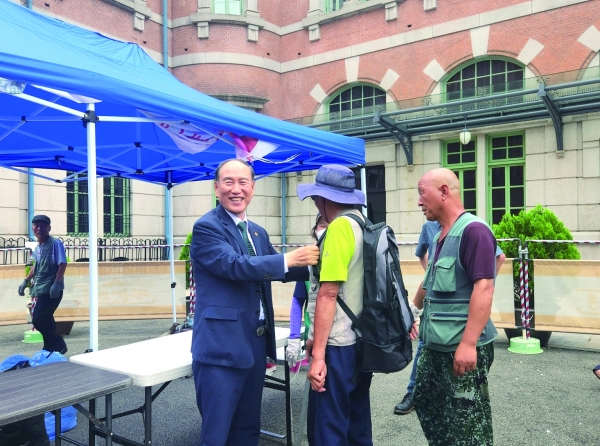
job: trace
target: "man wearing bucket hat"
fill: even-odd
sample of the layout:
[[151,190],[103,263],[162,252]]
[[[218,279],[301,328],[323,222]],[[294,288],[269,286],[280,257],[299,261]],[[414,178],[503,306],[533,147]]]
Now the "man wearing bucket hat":
[[351,380],[357,368],[356,336],[351,328],[352,322],[336,302],[337,296],[344,300],[353,313],[359,316],[362,311],[364,273],[363,264],[363,235],[361,227],[347,215],[351,213],[363,218],[356,206],[365,206],[365,195],[355,188],[355,175],[350,169],[339,165],[324,165],[317,172],[315,184],[298,185],[297,193],[301,201],[310,196],[321,214],[329,226],[320,247],[321,254],[319,263],[311,273],[308,310],[311,315],[311,324],[307,352],[311,359],[308,378],[314,391],[316,404],[314,444],[320,446],[343,444],[372,445],[372,430],[369,392],[372,374],[360,372],[357,380]]
[[51,228],[51,219],[45,215],[35,215],[32,220],[32,228],[38,242],[33,255],[35,262],[30,271],[18,290],[19,295],[24,296],[25,289],[33,281],[31,286],[30,295],[38,298],[33,309],[32,320],[34,326],[42,335],[44,342],[43,349],[51,352],[56,351],[62,354],[66,353],[67,347],[63,338],[56,333],[56,323],[53,315],[62,300],[64,285],[63,278],[67,265],[65,249],[61,241],[49,235]]
[[[486,222],[465,211],[460,194],[460,184],[454,172],[441,168],[426,173],[418,182],[419,204],[427,220],[440,222],[441,229],[432,242],[434,249],[422,285],[424,300],[419,335],[424,344],[417,366],[416,383],[413,395],[413,403],[425,436],[430,444],[472,445],[493,445],[492,417],[488,385],[488,374],[494,358],[494,340],[498,334],[490,318],[496,266],[496,239]],[[415,305],[422,306],[415,297]]]

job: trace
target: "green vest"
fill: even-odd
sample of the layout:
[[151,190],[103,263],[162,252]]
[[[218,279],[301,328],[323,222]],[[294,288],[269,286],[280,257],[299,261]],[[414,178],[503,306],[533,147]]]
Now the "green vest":
[[[483,220],[469,213],[463,213],[453,225],[447,235],[436,263],[430,258],[424,281],[423,288],[427,289],[419,331],[420,339],[431,349],[447,352],[455,351],[462,338],[468,317],[470,300],[474,287],[460,261],[460,243],[465,229],[471,222],[479,222],[489,226]],[[498,334],[491,320],[489,319],[477,342],[478,347],[493,341]],[[441,233],[438,233],[433,242],[435,247]]]
[[55,280],[59,265],[56,262],[53,255],[53,247],[55,239],[50,236],[46,242],[41,245],[40,260],[35,262],[33,282],[30,292],[31,296],[40,296],[50,293],[50,289]]

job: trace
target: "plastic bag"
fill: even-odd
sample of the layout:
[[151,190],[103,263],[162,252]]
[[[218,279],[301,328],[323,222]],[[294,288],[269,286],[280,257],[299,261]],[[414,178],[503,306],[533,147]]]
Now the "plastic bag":
[[29,358],[23,355],[18,354],[16,355],[10,356],[4,360],[0,364],[0,373],[11,370],[27,367],[26,363],[29,364]]
[[44,350],[40,350],[31,357],[29,361],[32,367],[47,364],[59,362],[65,362],[68,360],[64,356],[57,352],[51,352]]
[[[77,410],[73,406],[69,406],[61,409],[61,433],[67,432],[75,428],[77,424]],[[52,442],[55,438],[55,418],[54,414],[50,412],[46,412],[44,415],[44,419],[46,431],[49,438]]]

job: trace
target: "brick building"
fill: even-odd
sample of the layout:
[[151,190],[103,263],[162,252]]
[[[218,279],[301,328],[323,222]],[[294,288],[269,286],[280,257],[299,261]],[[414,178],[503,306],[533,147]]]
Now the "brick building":
[[[386,220],[403,240],[415,240],[424,219],[417,205],[417,181],[424,172],[438,166],[449,167],[460,175],[466,207],[493,224],[504,214],[544,204],[554,211],[578,239],[600,239],[600,0],[513,0],[493,1],[461,0],[297,0],[293,2],[263,0],[33,0],[32,9],[118,39],[137,43],[161,65],[166,58],[170,71],[184,83],[205,93],[264,114],[366,139],[367,183],[370,216],[374,221]],[[134,181],[121,184],[105,178],[99,188],[105,195],[99,228],[105,235],[156,238],[164,235],[164,188]],[[274,242],[305,243],[314,212],[311,204],[295,199],[296,183],[313,181],[314,171],[260,179],[249,214],[270,232]],[[76,206],[86,190],[35,180],[35,211],[51,214],[55,235],[85,235],[84,211]],[[0,206],[5,217],[0,223],[0,236],[11,237],[27,235],[27,176],[1,170],[2,196]],[[212,183],[194,183],[174,188],[175,243],[183,241],[196,218],[213,206]],[[471,141],[462,145],[458,135],[468,127]],[[582,251],[584,258],[598,257],[596,250]],[[282,225],[282,209],[288,217]],[[164,20],[163,1],[168,19]]]

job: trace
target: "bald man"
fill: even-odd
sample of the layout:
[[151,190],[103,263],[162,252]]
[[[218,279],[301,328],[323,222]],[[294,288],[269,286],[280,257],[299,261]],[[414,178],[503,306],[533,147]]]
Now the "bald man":
[[427,220],[440,222],[441,232],[433,239],[434,255],[429,261],[423,284],[424,293],[423,312],[419,329],[420,338],[425,344],[418,363],[413,402],[424,433],[430,444],[465,445],[493,445],[492,419],[488,387],[488,373],[494,357],[493,341],[498,335],[490,317],[495,275],[495,261],[496,241],[487,223],[465,211],[461,198],[459,180],[449,169],[435,169],[424,175],[418,183],[419,204]]

